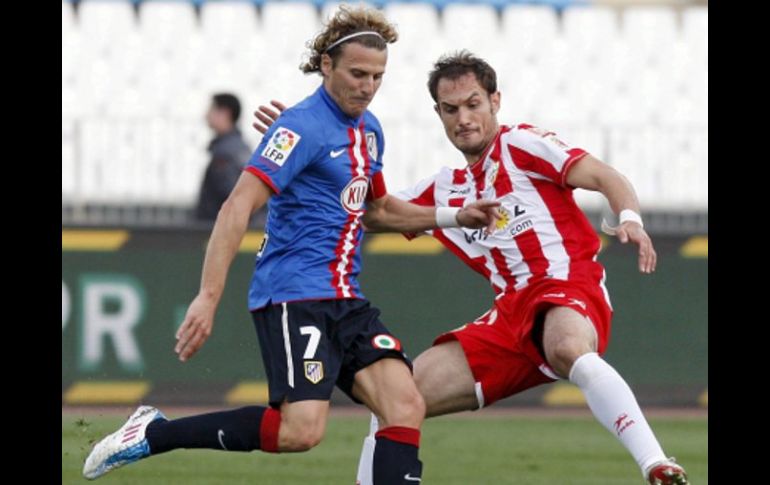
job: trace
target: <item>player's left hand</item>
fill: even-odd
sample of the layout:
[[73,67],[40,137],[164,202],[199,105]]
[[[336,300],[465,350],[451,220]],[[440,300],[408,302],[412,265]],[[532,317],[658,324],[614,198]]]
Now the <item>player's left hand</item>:
[[651,239],[642,226],[635,222],[627,221],[615,228],[616,235],[620,242],[625,244],[631,241],[639,246],[639,252],[638,263],[640,272],[649,274],[655,271],[657,258]]
[[179,360],[184,362],[194,355],[202,346],[211,334],[216,308],[216,304],[202,294],[199,294],[189,306],[183,322],[175,334],[177,341],[174,351],[179,355]]
[[456,217],[459,224],[463,227],[475,229],[484,228],[486,233],[490,234],[494,231],[496,222],[501,216],[497,208],[501,205],[499,201],[493,201],[484,199],[480,199],[464,207],[457,213]]
[[271,100],[269,104],[278,109],[278,112],[266,106],[262,105],[259,106],[257,111],[253,113],[257,121],[253,122],[252,125],[257,131],[264,135],[269,128],[286,108],[284,104],[276,100]]

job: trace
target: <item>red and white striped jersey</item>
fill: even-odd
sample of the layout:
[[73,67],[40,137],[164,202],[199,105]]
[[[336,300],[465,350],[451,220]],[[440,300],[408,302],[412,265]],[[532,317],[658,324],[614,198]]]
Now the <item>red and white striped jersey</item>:
[[473,269],[488,278],[497,293],[517,291],[536,281],[548,278],[586,282],[604,287],[604,269],[596,260],[600,241],[593,228],[573,199],[573,188],[566,184],[567,172],[588,152],[567,145],[552,133],[526,124],[515,126],[502,126],[492,144],[477,162],[463,169],[442,168],[440,172],[395,195],[400,198],[420,205],[461,207],[481,198],[500,201],[502,218],[498,221],[494,232],[487,236],[483,229],[447,228],[428,231]]

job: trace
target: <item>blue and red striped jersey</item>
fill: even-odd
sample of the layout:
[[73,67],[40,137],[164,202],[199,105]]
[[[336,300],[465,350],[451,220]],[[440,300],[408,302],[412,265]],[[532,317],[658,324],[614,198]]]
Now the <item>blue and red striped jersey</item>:
[[[381,180],[382,157],[384,142],[381,126],[375,116],[368,111],[358,118],[352,118],[343,112],[322,86],[313,94],[294,106],[284,111],[267,132],[248,163],[246,170],[258,177],[273,189],[276,194],[269,200],[265,240],[259,252],[249,290],[249,309],[255,309],[271,304],[294,300],[363,298],[357,279],[361,268],[360,245],[363,231],[361,220],[366,208],[365,203],[372,178]],[[379,192],[374,198],[384,195],[384,184],[374,183]]]

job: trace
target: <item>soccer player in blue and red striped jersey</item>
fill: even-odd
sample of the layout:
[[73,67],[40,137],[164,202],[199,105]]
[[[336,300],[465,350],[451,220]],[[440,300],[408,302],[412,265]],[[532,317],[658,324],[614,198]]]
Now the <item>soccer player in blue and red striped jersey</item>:
[[399,232],[418,232],[443,227],[493,228],[499,203],[479,200],[461,209],[418,206],[388,195],[382,178],[383,133],[377,120],[367,109],[382,81],[387,59],[387,45],[398,38],[393,26],[375,9],[342,7],[313,42],[309,61],[302,67],[305,73],[319,72],[324,80],[316,92],[281,115],[262,140],[217,218],[206,253],[200,290],[177,333],[176,351],[183,362],[198,351],[212,331],[214,315],[224,289],[227,272],[247,228],[249,217],[267,202],[269,209],[265,240],[259,252],[249,291],[249,306],[257,332],[269,384],[269,407],[255,406],[170,420],[154,407],[141,406],[120,429],[97,444],[85,462],[83,474],[93,480],[116,467],[178,448],[205,448],[234,451],[292,452],[309,450],[320,442],[324,432],[334,385],[381,417],[372,466],[374,482],[379,485],[412,484],[421,480],[422,465],[418,458],[420,431],[426,407],[411,375],[411,364],[400,343],[379,320],[379,311],[364,298],[356,278],[361,268],[360,243],[364,226]]

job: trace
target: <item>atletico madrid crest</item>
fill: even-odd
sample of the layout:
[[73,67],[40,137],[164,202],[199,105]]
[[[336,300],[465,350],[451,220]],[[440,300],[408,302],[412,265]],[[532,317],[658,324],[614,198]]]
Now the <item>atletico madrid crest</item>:
[[305,372],[305,376],[311,383],[316,384],[323,379],[323,366],[322,362],[318,361],[305,361],[304,366]]
[[365,136],[366,140],[367,150],[369,156],[370,162],[374,162],[378,157],[378,153],[376,133],[372,132],[367,132]]

